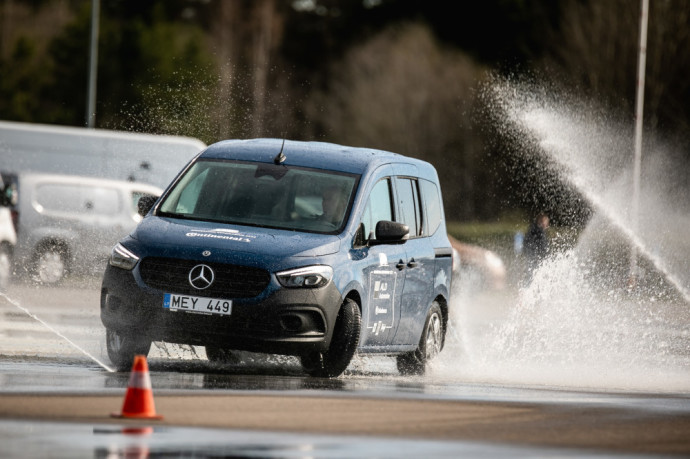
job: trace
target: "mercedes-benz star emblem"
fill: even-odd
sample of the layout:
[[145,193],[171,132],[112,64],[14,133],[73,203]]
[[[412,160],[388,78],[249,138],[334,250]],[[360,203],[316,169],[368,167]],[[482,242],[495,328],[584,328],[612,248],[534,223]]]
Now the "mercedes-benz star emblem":
[[202,290],[207,288],[211,286],[214,280],[214,273],[212,269],[208,266],[204,264],[199,264],[194,267],[190,270],[188,278],[190,285],[197,289]]

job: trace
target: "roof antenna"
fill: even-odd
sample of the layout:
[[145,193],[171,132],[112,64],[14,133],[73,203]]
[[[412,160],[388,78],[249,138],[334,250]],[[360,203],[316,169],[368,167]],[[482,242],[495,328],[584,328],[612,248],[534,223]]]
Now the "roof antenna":
[[283,153],[283,151],[285,143],[285,139],[283,139],[281,149],[277,156],[273,159],[274,164],[279,165],[283,163],[286,159],[286,157]]

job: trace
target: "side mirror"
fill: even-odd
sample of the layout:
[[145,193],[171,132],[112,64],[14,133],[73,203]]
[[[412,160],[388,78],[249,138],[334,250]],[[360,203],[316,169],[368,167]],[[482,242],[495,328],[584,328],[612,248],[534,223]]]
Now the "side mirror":
[[376,225],[376,231],[375,229],[376,238],[369,241],[370,245],[385,244],[401,244],[405,242],[409,239],[409,227],[401,223],[389,221],[379,221]]
[[149,195],[141,196],[137,202],[138,214],[143,217],[147,215],[154,205],[158,198],[157,196]]

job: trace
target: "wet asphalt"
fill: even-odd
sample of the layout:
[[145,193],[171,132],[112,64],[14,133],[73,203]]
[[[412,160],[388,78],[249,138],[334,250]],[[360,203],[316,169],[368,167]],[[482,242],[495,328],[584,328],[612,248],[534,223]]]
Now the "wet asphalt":
[[603,452],[527,447],[476,442],[440,441],[417,439],[411,440],[342,435],[317,435],[204,428],[167,427],[129,428],[110,425],[15,421],[0,421],[0,436],[3,457],[11,458],[40,457],[67,458],[153,458],[157,457],[214,458],[349,458],[357,457],[402,458],[438,457],[443,458],[476,457],[510,458],[517,457],[609,457]]
[[[104,352],[103,333],[97,319],[98,289],[91,283],[52,289],[38,289],[29,285],[16,285],[0,301],[1,325],[0,362],[0,457],[495,457],[650,457],[690,455],[690,390],[651,391],[610,388],[583,388],[513,382],[490,382],[438,373],[423,377],[400,377],[391,358],[358,356],[345,374],[335,380],[305,377],[295,358],[240,353],[236,364],[222,366],[208,362],[202,349],[154,344],[148,360],[156,405],[164,420],[151,423],[112,419],[110,413],[118,411],[128,386],[129,372],[112,372]],[[15,302],[56,329],[52,331],[16,307]]]

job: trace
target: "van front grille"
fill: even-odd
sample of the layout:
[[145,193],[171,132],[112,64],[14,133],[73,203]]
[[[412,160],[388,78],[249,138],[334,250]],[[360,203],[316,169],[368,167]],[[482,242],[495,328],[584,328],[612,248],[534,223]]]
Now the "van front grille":
[[[267,286],[270,280],[269,272],[258,268],[218,263],[202,262],[190,260],[155,257],[148,257],[141,260],[140,271],[143,280],[149,287],[165,291],[167,293],[174,293],[208,297],[227,298],[250,298],[259,295]],[[214,272],[214,281],[210,287],[200,290],[193,287],[189,281],[190,270],[200,264],[208,265]]]

